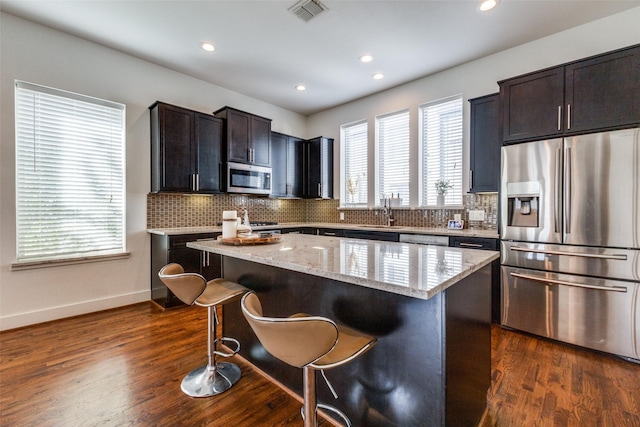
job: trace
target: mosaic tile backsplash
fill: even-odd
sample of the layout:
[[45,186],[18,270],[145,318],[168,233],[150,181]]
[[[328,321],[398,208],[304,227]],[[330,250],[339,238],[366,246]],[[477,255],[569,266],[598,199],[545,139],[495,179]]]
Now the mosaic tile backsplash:
[[[223,210],[238,210],[240,215],[247,208],[250,221],[268,221],[281,223],[300,222],[313,222],[359,224],[385,224],[384,216],[376,210],[362,209],[339,209],[339,200],[274,199],[239,195],[215,195],[211,196],[156,193],[149,193],[147,197],[147,228],[205,227],[214,226],[221,221]],[[467,226],[479,229],[497,230],[498,204],[498,194],[470,194],[464,196],[463,209],[395,209],[394,214],[396,226],[425,227],[446,227],[448,219],[453,219],[455,214],[460,214]],[[485,210],[485,221],[469,221],[468,210]],[[344,221],[340,221],[340,212],[344,213]]]

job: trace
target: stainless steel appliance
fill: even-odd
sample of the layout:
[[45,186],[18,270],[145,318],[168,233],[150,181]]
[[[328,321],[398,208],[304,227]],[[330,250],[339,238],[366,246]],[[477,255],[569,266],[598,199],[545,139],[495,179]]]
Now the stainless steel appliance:
[[267,195],[271,193],[271,181],[272,171],[270,167],[265,167],[240,163],[228,162],[227,165],[226,184],[227,192],[231,193],[254,194],[258,194]]
[[633,359],[640,359],[640,129],[613,131],[506,146],[502,148],[501,219],[502,324],[512,328]]

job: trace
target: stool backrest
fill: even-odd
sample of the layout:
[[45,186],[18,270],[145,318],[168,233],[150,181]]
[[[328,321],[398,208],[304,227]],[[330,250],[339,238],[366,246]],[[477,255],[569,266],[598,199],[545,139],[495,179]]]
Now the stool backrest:
[[243,313],[250,326],[263,346],[271,355],[292,366],[300,368],[309,364],[323,356],[335,346],[338,336],[338,329],[335,323],[328,318],[313,316],[297,316],[286,318],[275,318],[263,317],[262,307],[258,297],[254,292],[248,292],[242,299],[241,305]]
[[207,285],[206,279],[198,273],[184,273],[184,269],[180,264],[172,263],[163,267],[158,274],[162,282],[183,302],[188,305],[192,305],[195,301],[204,291]]

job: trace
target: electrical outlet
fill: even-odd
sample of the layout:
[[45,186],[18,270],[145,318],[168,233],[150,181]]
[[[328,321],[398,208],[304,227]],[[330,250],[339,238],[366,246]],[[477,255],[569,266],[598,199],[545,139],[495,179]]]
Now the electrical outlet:
[[340,212],[340,219],[342,222],[345,218],[344,217],[344,212]]
[[469,220],[472,221],[484,221],[485,215],[485,214],[484,210],[470,210],[469,213]]

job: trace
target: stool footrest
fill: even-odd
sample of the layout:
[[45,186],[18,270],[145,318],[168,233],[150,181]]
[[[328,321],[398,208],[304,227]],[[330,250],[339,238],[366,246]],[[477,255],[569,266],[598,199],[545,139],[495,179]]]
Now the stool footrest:
[[235,355],[239,352],[240,348],[240,344],[238,340],[237,340],[233,338],[223,337],[219,339],[221,340],[216,340],[216,344],[218,341],[227,342],[231,342],[236,345],[235,346],[235,350],[234,348],[231,353],[227,353],[216,350],[213,352],[217,355],[223,357],[231,357]]
[[[341,411],[335,407],[328,405],[320,403],[318,403],[316,408],[320,408],[334,413],[340,417],[344,422],[346,427],[351,427],[351,423],[349,418]],[[304,422],[305,417],[304,414],[304,407],[302,407],[301,410],[301,415]]]

